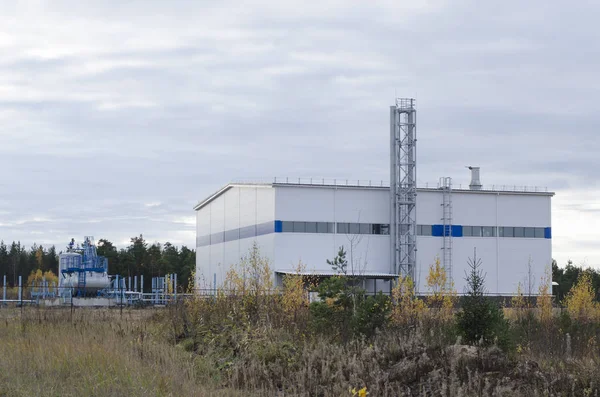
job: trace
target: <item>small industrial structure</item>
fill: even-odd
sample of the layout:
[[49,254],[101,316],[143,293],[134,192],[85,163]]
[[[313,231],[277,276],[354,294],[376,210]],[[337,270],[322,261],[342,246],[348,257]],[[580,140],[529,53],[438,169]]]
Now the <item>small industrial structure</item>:
[[96,295],[98,291],[109,286],[110,281],[108,275],[108,263],[107,258],[97,255],[97,251],[94,238],[90,236],[85,236],[82,246],[76,245],[73,238],[67,248],[67,252],[59,254],[59,289],[63,295],[70,293],[77,296]]
[[411,276],[415,281],[417,292],[425,292],[426,277],[430,265],[439,260],[459,293],[463,292],[465,285],[464,276],[475,250],[481,261],[488,291],[492,294],[513,294],[526,277],[541,278],[552,259],[551,200],[554,194],[543,188],[480,184],[480,168],[471,166],[471,182],[469,186],[455,185],[450,177],[444,175],[435,186],[416,186],[416,107],[413,99],[399,99],[390,110],[390,184],[342,180],[276,178],[270,181],[230,183],[195,206],[197,224],[196,255],[197,282],[200,288],[212,289],[221,287],[229,267],[236,264],[256,242],[263,256],[269,258],[275,281],[280,283],[283,275],[295,272],[300,261],[305,266],[304,273],[319,277],[328,277],[335,274],[326,261],[335,257],[340,247],[344,245],[349,263],[348,272],[361,277],[367,290],[389,292],[393,281],[399,276]]

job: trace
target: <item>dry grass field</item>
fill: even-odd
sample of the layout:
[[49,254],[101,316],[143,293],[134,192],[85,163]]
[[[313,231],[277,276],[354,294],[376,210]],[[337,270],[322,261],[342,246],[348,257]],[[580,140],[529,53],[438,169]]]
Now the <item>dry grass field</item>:
[[155,310],[126,310],[90,309],[41,309],[29,307],[22,309],[0,308],[0,396],[214,396],[238,396],[242,393],[221,388],[207,375],[196,356],[172,345],[160,333],[160,328],[150,318],[155,314]]
[[315,329],[307,306],[299,306],[287,315],[280,297],[250,296],[235,299],[223,298],[183,303],[162,308],[145,309],[35,308],[0,308],[0,396],[322,396],[359,396],[361,390],[371,396],[597,396],[600,391],[600,352],[597,341],[600,333],[597,321],[571,320],[556,313],[548,323],[539,322],[534,311],[510,312],[509,348],[501,349],[494,344],[466,345],[456,334],[453,321],[440,321],[440,316],[431,311],[417,322],[404,325],[388,322],[368,337],[358,335],[342,341],[333,329]]

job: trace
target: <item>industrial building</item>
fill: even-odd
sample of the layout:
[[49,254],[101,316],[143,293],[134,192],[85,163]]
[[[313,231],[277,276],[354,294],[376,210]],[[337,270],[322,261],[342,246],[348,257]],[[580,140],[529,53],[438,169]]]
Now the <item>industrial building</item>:
[[468,188],[453,187],[451,177],[441,177],[438,185],[431,187],[416,187],[416,111],[413,100],[399,100],[390,110],[391,184],[344,181],[275,179],[267,183],[230,183],[195,206],[197,225],[196,255],[198,284],[202,289],[220,287],[230,266],[235,265],[254,243],[258,244],[262,255],[269,258],[275,280],[280,284],[283,274],[295,272],[300,261],[305,267],[304,273],[324,277],[335,274],[326,261],[335,257],[340,247],[344,245],[349,263],[348,272],[362,277],[366,291],[389,291],[393,280],[400,275],[409,275],[415,280],[417,291],[425,292],[426,277],[430,265],[439,258],[459,293],[463,292],[468,261],[476,252],[486,276],[486,286],[490,294],[512,294],[526,277],[533,277],[537,284],[552,260],[551,229],[551,199],[553,194],[545,189],[510,186],[481,186],[478,167],[471,167],[471,183]]

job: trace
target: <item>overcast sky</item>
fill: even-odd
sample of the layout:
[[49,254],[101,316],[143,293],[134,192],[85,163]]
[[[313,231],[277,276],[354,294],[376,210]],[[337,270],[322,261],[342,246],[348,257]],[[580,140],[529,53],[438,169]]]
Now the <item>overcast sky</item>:
[[96,236],[125,247],[130,237],[143,233],[147,240],[194,246],[195,232],[194,204],[231,180],[284,176],[389,180],[389,107],[397,96],[418,98],[419,183],[434,182],[441,176],[452,176],[456,185],[470,182],[466,165],[480,165],[483,184],[538,185],[556,192],[553,202],[553,256],[562,264],[570,258],[577,264],[600,265],[599,145],[597,138],[600,125],[598,73],[600,69],[600,6],[594,2],[530,1],[260,1],[240,7],[240,1],[0,1],[0,239],[64,246],[71,237]]

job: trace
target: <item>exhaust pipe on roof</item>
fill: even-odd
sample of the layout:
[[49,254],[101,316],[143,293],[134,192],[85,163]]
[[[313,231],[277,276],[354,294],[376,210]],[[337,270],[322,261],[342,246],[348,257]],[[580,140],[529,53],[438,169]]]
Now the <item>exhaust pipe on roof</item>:
[[476,167],[468,166],[467,168],[472,171],[471,172],[471,181],[468,187],[472,190],[480,190],[482,189],[482,185],[480,181],[480,167]]

